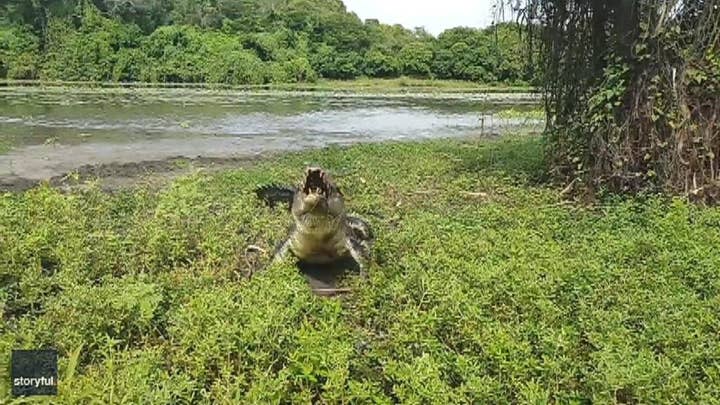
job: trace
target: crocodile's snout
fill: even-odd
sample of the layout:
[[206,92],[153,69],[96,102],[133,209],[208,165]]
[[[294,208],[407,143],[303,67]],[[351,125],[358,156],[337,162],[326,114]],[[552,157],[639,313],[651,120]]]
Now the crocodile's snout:
[[[313,228],[317,227],[315,217],[321,216],[330,218],[339,218],[344,212],[344,203],[342,195],[329,174],[325,171],[316,167],[310,167],[306,169],[305,177],[298,188],[294,198],[291,211],[299,223],[313,224]],[[323,220],[331,226],[336,226],[329,220]]]
[[327,197],[329,193],[330,186],[328,183],[328,176],[322,169],[316,168],[308,168],[306,172],[306,177],[302,187],[303,192],[308,195],[312,194],[316,194]]

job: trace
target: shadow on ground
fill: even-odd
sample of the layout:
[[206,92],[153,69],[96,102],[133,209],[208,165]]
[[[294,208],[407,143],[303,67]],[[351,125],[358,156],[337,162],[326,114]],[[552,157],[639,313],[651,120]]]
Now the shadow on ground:
[[298,269],[305,278],[315,294],[321,296],[334,296],[347,291],[342,288],[343,280],[352,273],[359,274],[360,270],[358,263],[351,258],[346,258],[330,264],[312,264],[299,261],[297,265]]

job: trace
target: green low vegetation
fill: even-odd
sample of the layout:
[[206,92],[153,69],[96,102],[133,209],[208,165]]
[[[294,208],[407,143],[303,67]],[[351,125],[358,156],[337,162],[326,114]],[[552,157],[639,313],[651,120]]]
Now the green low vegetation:
[[495,116],[499,118],[514,119],[526,119],[541,120],[545,119],[545,114],[544,110],[540,109],[532,109],[526,110],[522,109],[510,108],[498,111]]
[[350,81],[328,80],[321,79],[312,84],[280,84],[275,87],[281,89],[286,88],[302,90],[339,91],[344,91],[356,93],[375,93],[398,92],[418,93],[431,92],[456,93],[526,93],[535,92],[535,87],[524,85],[508,85],[496,84],[490,85],[478,82],[444,79],[423,79],[408,77],[386,79],[370,78],[360,78]]
[[[657,196],[605,199],[591,208],[563,202],[559,188],[543,182],[542,140],[524,137],[495,141],[443,141],[373,144],[285,155],[245,169],[209,174],[202,172],[176,180],[161,189],[138,188],[107,194],[94,187],[65,194],[45,186],[0,197],[0,357],[7,359],[12,348],[57,347],[60,353],[60,403],[185,403],[311,403],[716,403],[720,395],[720,272],[720,210]],[[289,214],[259,205],[251,191],[259,183],[296,181],[304,165],[313,162],[332,170],[345,191],[350,208],[369,219],[378,236],[370,279],[365,284],[350,276],[353,293],[337,300],[315,297],[289,262],[245,278],[249,270],[267,263],[268,258],[245,258],[245,248],[252,244],[269,250],[284,234]],[[9,401],[8,361],[0,369],[0,399]]]
[[218,1],[158,0],[127,2],[112,0],[51,0],[41,1],[9,0],[0,5],[0,78],[15,79],[110,82],[215,83],[234,85],[255,85],[273,83],[312,83],[319,79],[396,78],[403,76],[424,79],[441,79],[470,81],[487,85],[526,85],[536,80],[535,66],[523,57],[526,53],[517,24],[502,24],[486,29],[452,28],[435,37],[422,29],[409,30],[399,25],[386,25],[374,20],[362,21],[339,0],[232,0]]

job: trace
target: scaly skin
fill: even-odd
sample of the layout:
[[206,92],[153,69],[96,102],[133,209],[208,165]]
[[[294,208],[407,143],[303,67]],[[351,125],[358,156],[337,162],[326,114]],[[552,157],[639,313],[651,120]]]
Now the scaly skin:
[[368,223],[364,219],[346,214],[343,195],[328,173],[319,168],[307,168],[303,182],[295,189],[273,185],[258,188],[255,193],[271,207],[279,203],[288,203],[294,221],[288,237],[279,246],[274,255],[273,262],[283,261],[290,254],[306,263],[317,264],[333,263],[349,256],[358,264],[362,275],[366,276],[374,236]]

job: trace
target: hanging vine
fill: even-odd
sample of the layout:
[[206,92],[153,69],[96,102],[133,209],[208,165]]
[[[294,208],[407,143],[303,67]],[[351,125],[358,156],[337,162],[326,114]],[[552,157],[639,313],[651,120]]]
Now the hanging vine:
[[720,0],[637,0],[633,1],[555,0],[500,1],[500,8],[509,7],[527,23],[529,47],[539,47],[547,119],[547,154],[550,173],[557,179],[579,185],[575,190],[589,196],[605,190],[615,192],[666,191],[685,195],[696,200],[712,203],[720,202],[720,61]]

